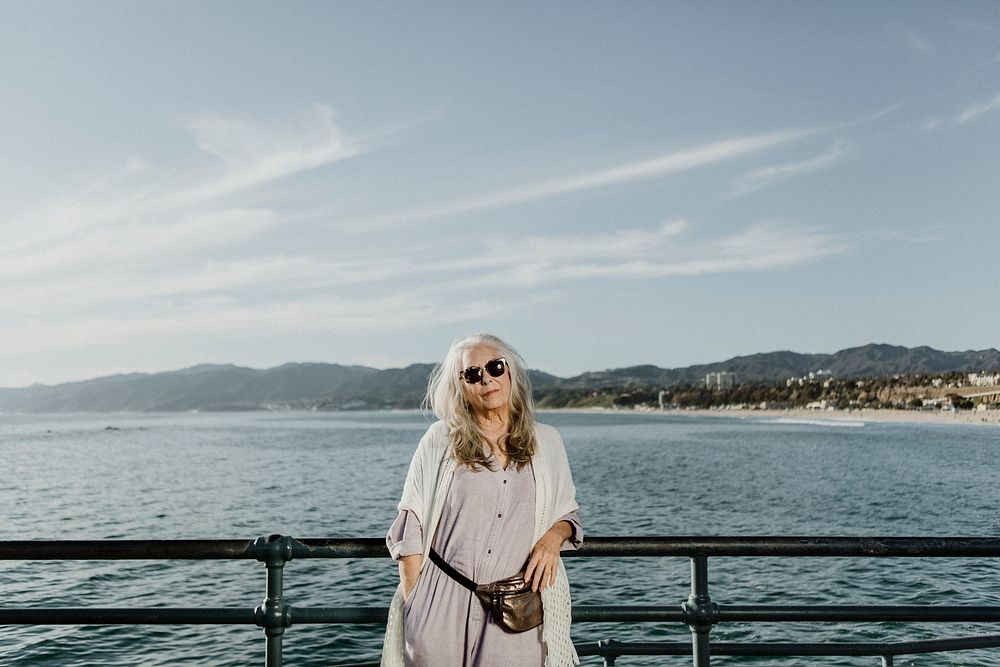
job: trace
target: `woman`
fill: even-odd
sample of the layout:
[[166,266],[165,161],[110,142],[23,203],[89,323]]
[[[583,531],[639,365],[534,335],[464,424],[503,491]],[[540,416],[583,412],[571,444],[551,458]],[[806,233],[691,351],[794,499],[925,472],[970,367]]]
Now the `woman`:
[[[481,334],[455,342],[431,376],[426,400],[438,419],[421,439],[407,474],[397,518],[386,537],[391,556],[399,562],[400,584],[391,603],[382,663],[385,667],[409,666],[424,667],[532,665],[554,667],[580,664],[569,635],[571,606],[568,581],[558,552],[579,546],[583,538],[572,479],[562,440],[554,428],[535,423],[528,372],[520,356],[496,336]],[[524,571],[525,580],[542,595],[544,622],[540,627],[514,634],[497,625],[478,598],[427,558],[432,547],[445,563],[476,583],[489,583]]]

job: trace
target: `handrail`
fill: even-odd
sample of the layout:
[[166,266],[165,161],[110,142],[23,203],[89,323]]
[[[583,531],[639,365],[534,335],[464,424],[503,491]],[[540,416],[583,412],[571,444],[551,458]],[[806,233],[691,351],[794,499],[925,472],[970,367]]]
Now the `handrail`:
[[[709,642],[711,628],[722,622],[1000,622],[1000,606],[886,605],[718,605],[708,595],[708,561],[709,557],[1000,558],[1000,537],[838,537],[822,536],[714,537],[592,537],[579,550],[564,552],[563,557],[688,557],[691,562],[691,595],[679,606],[574,605],[573,622],[638,622],[685,623],[692,631],[692,642],[620,642],[613,640],[576,644],[581,656],[601,655],[609,666],[625,655],[692,655],[694,667],[709,667],[711,655],[812,656],[816,655],[877,656],[888,666],[896,655],[1000,647],[1000,634],[902,642],[753,643]],[[267,667],[281,667],[283,632],[294,624],[385,624],[388,613],[386,607],[299,607],[288,604],[283,595],[283,568],[289,560],[307,558],[371,558],[388,556],[383,539],[295,538],[275,535],[248,540],[30,540],[0,541],[0,560],[202,560],[251,559],[262,562],[268,570],[264,602],[253,608],[0,608],[0,625],[90,625],[201,624],[254,625],[265,630]]]
[[[678,556],[739,557],[1000,557],[1000,537],[875,537],[805,536],[663,536],[624,537],[589,537],[579,549],[562,552],[562,557],[674,557]],[[388,556],[384,540],[379,538],[285,538],[279,534],[253,540],[212,539],[192,540],[26,540],[0,541],[0,560],[143,560],[256,559],[262,540],[286,539],[284,548],[295,558],[380,558]]]

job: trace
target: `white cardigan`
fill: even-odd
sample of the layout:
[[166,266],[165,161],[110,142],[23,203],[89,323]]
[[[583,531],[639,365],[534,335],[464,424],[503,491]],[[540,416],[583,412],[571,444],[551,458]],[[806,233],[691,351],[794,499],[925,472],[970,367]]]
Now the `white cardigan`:
[[[451,439],[445,424],[439,421],[431,425],[421,440],[411,461],[398,509],[412,511],[421,525],[424,538],[423,563],[427,563],[432,540],[446,499],[456,462],[452,454]],[[578,509],[570,469],[562,440],[558,432],[549,425],[536,424],[538,447],[531,463],[535,480],[535,523],[532,543],[536,542],[561,517]],[[542,591],[544,614],[542,640],[546,647],[545,667],[571,667],[580,663],[570,636],[571,602],[568,580],[564,566],[560,559],[555,584]],[[403,591],[401,583],[393,596],[390,607],[381,663],[383,667],[404,667],[404,642]]]

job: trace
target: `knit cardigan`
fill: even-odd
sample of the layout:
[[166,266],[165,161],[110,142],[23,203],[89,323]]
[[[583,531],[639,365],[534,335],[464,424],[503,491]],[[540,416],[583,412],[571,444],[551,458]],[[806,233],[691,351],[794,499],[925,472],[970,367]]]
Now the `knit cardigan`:
[[[446,500],[456,463],[452,454],[451,437],[445,424],[439,421],[433,424],[422,438],[410,463],[398,509],[413,512],[422,527],[423,541],[423,566],[427,565],[430,547]],[[536,434],[538,446],[531,463],[535,480],[535,522],[532,542],[536,542],[559,518],[579,509],[575,499],[575,490],[563,442],[558,432],[549,425],[536,424]],[[560,558],[555,583],[542,592],[544,615],[542,640],[545,645],[545,667],[572,667],[580,662],[570,637],[571,600],[568,580],[564,566]],[[404,667],[404,644],[403,588],[400,583],[391,601],[381,663],[382,667]]]

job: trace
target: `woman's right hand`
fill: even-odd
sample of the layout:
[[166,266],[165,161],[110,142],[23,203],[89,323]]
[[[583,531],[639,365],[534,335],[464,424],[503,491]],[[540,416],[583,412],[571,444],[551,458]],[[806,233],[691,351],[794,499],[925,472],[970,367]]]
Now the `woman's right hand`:
[[408,600],[416,584],[420,571],[423,559],[422,554],[414,554],[400,557],[398,561],[400,578],[403,588],[404,601]]

